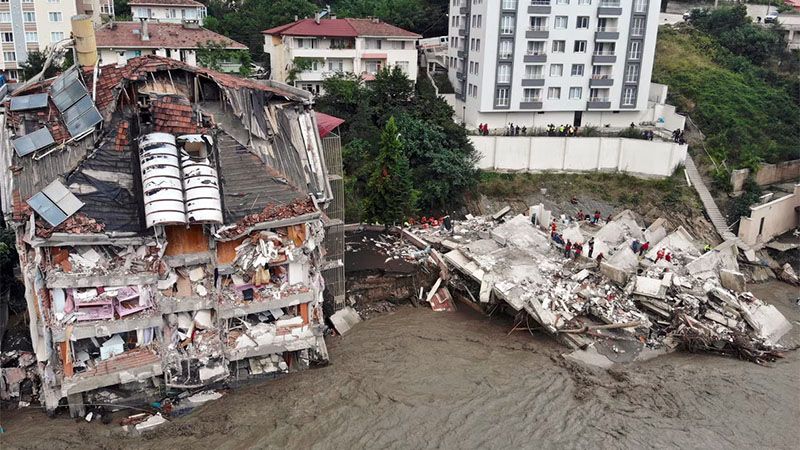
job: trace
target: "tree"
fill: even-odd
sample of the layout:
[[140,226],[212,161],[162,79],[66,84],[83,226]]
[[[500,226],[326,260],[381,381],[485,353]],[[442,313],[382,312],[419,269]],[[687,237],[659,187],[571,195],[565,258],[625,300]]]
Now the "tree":
[[397,126],[394,117],[390,117],[381,136],[380,148],[368,186],[368,192],[366,200],[366,214],[369,219],[388,225],[404,222],[408,217],[414,213],[417,194],[413,187],[408,159],[403,151]]
[[251,62],[250,53],[246,50],[237,50],[227,49],[224,43],[210,40],[203,44],[199,44],[196,54],[199,65],[213,70],[220,71],[223,63],[232,62],[240,64],[239,73],[243,76],[249,75],[251,70],[250,66]]
[[[36,50],[28,53],[28,57],[26,62],[20,64],[20,68],[22,69],[22,77],[24,80],[28,80],[42,71],[46,60],[49,55],[49,53]],[[59,67],[54,60],[45,72],[43,79],[51,78],[57,74]]]
[[382,68],[375,76],[375,80],[370,83],[370,89],[372,96],[372,101],[376,108],[377,121],[382,122],[390,115],[399,108],[404,108],[410,104],[414,91],[413,85],[404,72],[397,65],[391,68],[387,67]]

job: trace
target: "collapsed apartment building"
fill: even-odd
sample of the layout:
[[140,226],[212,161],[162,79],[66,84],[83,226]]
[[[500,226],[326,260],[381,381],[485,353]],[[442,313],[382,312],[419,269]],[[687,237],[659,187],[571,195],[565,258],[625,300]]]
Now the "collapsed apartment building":
[[[441,278],[428,293],[428,301],[435,307],[437,297],[446,298],[452,295],[477,309],[491,314],[500,309],[515,317],[514,330],[544,330],[573,350],[566,357],[607,368],[616,363],[644,360],[677,349],[711,352],[764,363],[779,357],[784,349],[778,343],[792,326],[775,307],[760,300],[746,290],[746,276],[739,272],[738,248],[729,241],[705,252],[687,230],[660,219],[643,228],[631,211],[622,211],[606,222],[595,224],[555,214],[541,204],[531,207],[528,215],[511,216],[508,206],[494,215],[473,217],[454,222],[452,229],[419,227],[404,232],[415,246],[434,248],[431,259],[442,269]],[[548,234],[553,224],[557,229],[558,239],[583,244],[585,253],[576,256]],[[637,243],[650,243],[646,251],[634,252]],[[592,252],[586,242],[592,239]],[[789,281],[798,283],[796,275]]]
[[50,412],[66,399],[73,414],[80,414],[82,405],[105,395],[113,386],[115,398],[169,389],[195,389],[221,381],[266,376],[306,367],[313,361],[327,361],[322,305],[324,296],[342,296],[325,290],[324,271],[337,273],[343,262],[326,255],[326,231],[332,224],[325,211],[334,198],[310,94],[287,85],[242,79],[154,55],[132,59],[124,66],[73,67],[62,74],[15,91],[4,107],[0,156],[0,192],[8,223],[14,228],[30,321],[30,331],[41,384],[39,399]]

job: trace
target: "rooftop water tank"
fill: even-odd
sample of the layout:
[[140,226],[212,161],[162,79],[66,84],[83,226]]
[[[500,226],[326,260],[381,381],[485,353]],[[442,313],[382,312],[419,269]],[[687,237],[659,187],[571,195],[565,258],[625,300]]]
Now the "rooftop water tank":
[[145,215],[146,226],[186,224],[187,220],[178,150],[174,136],[166,133],[151,133],[140,138],[139,145]]

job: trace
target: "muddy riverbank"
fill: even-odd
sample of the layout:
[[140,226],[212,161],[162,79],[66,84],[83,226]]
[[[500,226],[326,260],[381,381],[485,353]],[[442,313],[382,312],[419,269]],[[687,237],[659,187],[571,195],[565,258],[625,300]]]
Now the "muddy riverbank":
[[[523,332],[505,336],[512,324],[506,319],[487,319],[463,308],[457,313],[435,313],[423,308],[404,307],[359,324],[347,336],[330,339],[331,365],[236,390],[138,439],[119,435],[119,426],[77,422],[66,418],[48,419],[42,412],[30,409],[3,413],[2,448],[183,448],[189,445],[195,448],[428,448],[588,447],[795,448],[800,424],[800,352],[794,351],[770,367],[709,355],[674,354],[612,370],[591,369],[567,362],[559,355],[565,349],[546,336]],[[753,287],[754,294],[776,305],[795,326],[786,339],[791,346],[800,343],[800,309],[794,304],[797,288],[775,282]]]

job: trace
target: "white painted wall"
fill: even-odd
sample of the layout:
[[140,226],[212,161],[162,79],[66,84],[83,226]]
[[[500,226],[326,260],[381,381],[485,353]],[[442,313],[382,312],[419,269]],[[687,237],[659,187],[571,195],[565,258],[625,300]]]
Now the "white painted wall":
[[605,137],[588,138],[504,136],[470,136],[471,141],[481,156],[477,166],[484,170],[530,172],[553,171],[575,172],[590,171],[618,171],[640,176],[655,177],[671,176],[676,167],[684,163],[688,146],[669,142]]
[[[750,207],[750,217],[741,217],[738,235],[747,245],[755,245],[768,242],[778,236],[799,226],[797,208],[800,207],[800,184],[796,184],[792,194],[759,206]],[[763,230],[761,224],[763,220]]]

